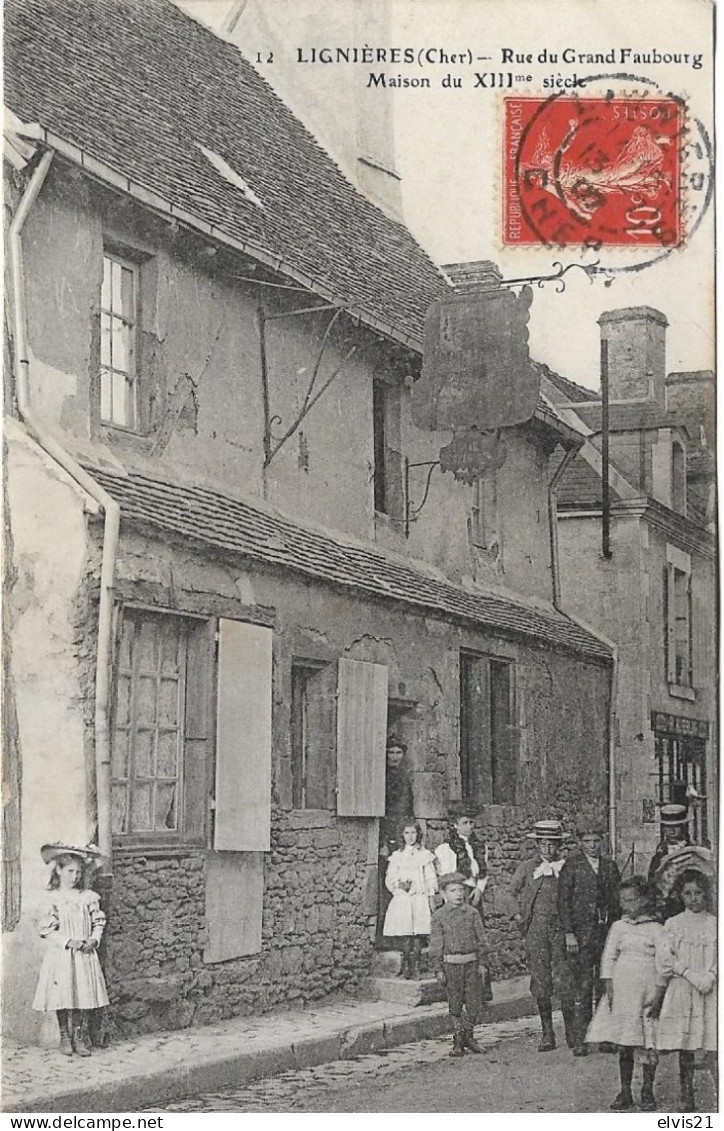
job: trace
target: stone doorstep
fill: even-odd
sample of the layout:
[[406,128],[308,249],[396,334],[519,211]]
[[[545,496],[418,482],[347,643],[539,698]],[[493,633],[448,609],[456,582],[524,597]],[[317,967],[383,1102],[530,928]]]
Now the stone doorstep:
[[[309,1021],[320,1031],[312,1036],[304,1032],[304,1012],[300,1010],[297,1034],[287,1020],[281,1027],[278,1016],[260,1024],[252,1037],[260,1042],[257,1048],[250,1048],[252,1035],[239,1028],[239,1047],[235,1047],[234,1021],[225,1026],[224,1039],[205,1041],[203,1029],[183,1031],[189,1035],[188,1046],[181,1051],[176,1042],[170,1053],[161,1047],[144,1062],[144,1066],[129,1065],[124,1077],[99,1064],[102,1073],[95,1082],[73,1087],[62,1086],[35,1092],[21,1083],[14,1088],[6,1059],[4,1069],[4,1112],[103,1113],[140,1111],[191,1094],[247,1084],[285,1072],[395,1047],[413,1041],[439,1037],[450,1030],[450,1020],[445,1003],[400,1008],[371,1017],[364,1004],[351,1001],[343,1007],[321,1007],[310,1013]],[[528,992],[526,978],[493,984],[495,1000],[487,1006],[482,1024],[529,1015],[535,1010]],[[37,1079],[42,1079],[45,1058],[54,1053],[38,1049]],[[360,1024],[349,1023],[359,1009]],[[85,1061],[82,1070],[91,1070],[92,1062]]]

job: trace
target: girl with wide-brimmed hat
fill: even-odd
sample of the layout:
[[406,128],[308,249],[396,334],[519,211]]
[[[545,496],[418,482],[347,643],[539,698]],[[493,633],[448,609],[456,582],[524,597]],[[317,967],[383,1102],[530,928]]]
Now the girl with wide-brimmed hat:
[[51,893],[40,920],[40,935],[48,941],[33,1004],[33,1010],[57,1013],[60,1033],[60,1051],[65,1055],[90,1056],[87,1026],[88,1012],[110,1004],[97,951],[106,921],[98,894],[86,886],[86,874],[103,860],[96,847],[56,843],[42,845],[41,856],[50,869],[48,888]]

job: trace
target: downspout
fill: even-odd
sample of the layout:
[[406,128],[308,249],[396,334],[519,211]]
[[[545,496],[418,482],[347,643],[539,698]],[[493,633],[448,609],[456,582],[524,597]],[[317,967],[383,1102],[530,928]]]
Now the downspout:
[[96,796],[98,823],[98,845],[105,859],[105,868],[110,871],[112,854],[111,815],[110,706],[110,667],[112,655],[112,629],[116,558],[120,523],[120,507],[54,438],[33,418],[30,402],[30,376],[25,287],[22,251],[22,233],[25,223],[46,179],[53,157],[52,151],[46,151],[33,172],[8,230],[8,237],[13,289],[13,323],[15,342],[15,383],[18,412],[29,433],[45,452],[63,468],[74,481],[98,503],[105,515],[101,568],[94,713],[95,733]]
[[608,718],[608,758],[607,756],[609,833],[612,855],[616,856],[617,842],[616,779],[615,737],[616,709],[618,686],[618,650],[616,645],[599,631],[577,617],[570,611],[561,608],[560,566],[558,536],[557,497],[557,490],[563,475],[582,445],[581,443],[568,449],[550,482],[548,492],[553,604],[557,611],[564,615],[611,650],[613,658]]

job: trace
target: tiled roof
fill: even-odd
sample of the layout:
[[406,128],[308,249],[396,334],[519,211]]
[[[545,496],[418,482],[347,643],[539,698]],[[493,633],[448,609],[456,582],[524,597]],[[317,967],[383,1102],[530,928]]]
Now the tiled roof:
[[[585,459],[582,454],[577,454],[564,473],[557,492],[558,510],[581,509],[599,509],[602,505],[602,483],[600,475]],[[611,501],[617,501],[619,497],[612,484],[610,487]]]
[[541,377],[543,391],[556,403],[562,404],[568,402],[574,403],[595,401],[599,400],[599,394],[595,391],[580,385],[572,381],[551,369],[543,363],[535,363]]
[[693,477],[714,477],[716,470],[716,463],[714,451],[709,448],[687,448],[686,462],[687,475]]
[[358,193],[308,131],[235,48],[180,11],[170,0],[5,0],[5,103],[23,122],[35,122],[99,162],[236,241],[259,250],[295,278],[312,279],[322,292],[372,324],[392,327],[397,337],[422,342],[425,309],[448,288],[435,266],[404,226],[394,221]]
[[463,589],[439,576],[370,547],[341,540],[207,488],[187,486],[134,472],[127,475],[90,466],[88,470],[121,506],[122,521],[153,527],[169,536],[279,568],[381,599],[399,601],[437,616],[475,624],[497,634],[581,654],[598,661],[610,659],[610,653],[600,641],[554,608],[538,608],[496,593]]

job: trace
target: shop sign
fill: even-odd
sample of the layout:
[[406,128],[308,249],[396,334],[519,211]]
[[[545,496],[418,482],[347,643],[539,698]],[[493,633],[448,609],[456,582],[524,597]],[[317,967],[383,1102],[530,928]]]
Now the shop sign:
[[532,418],[538,403],[540,376],[530,357],[528,342],[528,324],[532,293],[527,286],[519,295],[504,289],[452,294],[433,303],[426,316],[422,373],[412,390],[412,415],[414,424],[420,429],[457,431],[475,428],[482,432],[518,425]]
[[651,712],[651,726],[653,731],[661,733],[685,737],[691,737],[705,740],[709,739],[709,723],[704,720],[699,720],[663,712]]

